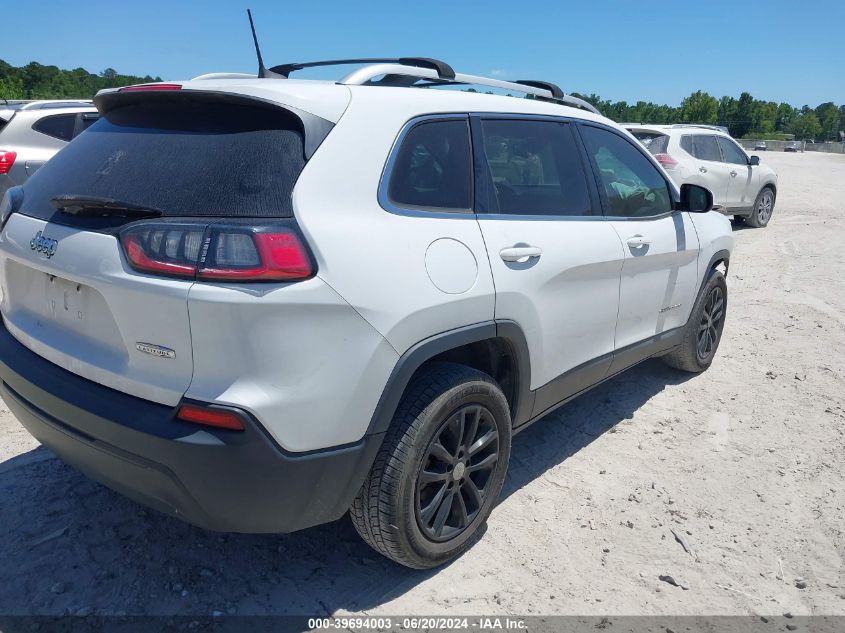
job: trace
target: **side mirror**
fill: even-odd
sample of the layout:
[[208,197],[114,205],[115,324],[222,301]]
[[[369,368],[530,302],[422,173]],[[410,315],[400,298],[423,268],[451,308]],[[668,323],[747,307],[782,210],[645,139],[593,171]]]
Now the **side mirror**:
[[753,155],[750,158],[749,163],[751,166],[755,166],[760,164],[760,161],[759,156]]
[[695,213],[706,213],[713,209],[713,194],[707,189],[697,185],[687,183],[680,186],[680,210]]

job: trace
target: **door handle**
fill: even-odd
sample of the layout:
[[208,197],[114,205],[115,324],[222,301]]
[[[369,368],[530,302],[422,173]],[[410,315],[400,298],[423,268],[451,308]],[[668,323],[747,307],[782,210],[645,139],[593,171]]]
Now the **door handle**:
[[640,235],[636,235],[627,239],[626,241],[629,246],[633,248],[638,248],[650,245],[651,241],[647,239]]
[[702,173],[707,173],[707,168],[702,166],[703,167],[699,167],[699,171]]
[[731,171],[730,174],[731,177],[735,177],[737,176],[737,172],[735,171]]
[[505,248],[500,251],[500,255],[501,259],[507,262],[524,262],[530,259],[538,258],[542,255],[542,251],[539,247],[529,246],[522,247],[515,247]]

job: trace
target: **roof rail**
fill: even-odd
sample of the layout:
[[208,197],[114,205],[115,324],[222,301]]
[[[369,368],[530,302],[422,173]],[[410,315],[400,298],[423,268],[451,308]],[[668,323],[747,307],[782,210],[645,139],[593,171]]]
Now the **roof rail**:
[[[355,70],[337,83],[348,85],[369,85],[407,87],[429,87],[441,85],[477,85],[524,93],[539,99],[586,110],[600,114],[596,108],[582,99],[566,94],[556,85],[548,82],[530,80],[508,81],[460,73],[455,73],[454,77],[447,79],[440,78],[436,71],[427,68],[391,63],[378,63]],[[416,83],[423,79],[427,83]]]
[[90,100],[42,100],[32,101],[23,104],[20,108],[20,110],[40,110],[88,106],[93,107],[93,102]]
[[544,89],[549,91],[554,99],[563,99],[565,95],[560,87],[550,82],[531,80],[515,80],[513,83]]
[[417,57],[402,57],[398,58],[365,58],[332,60],[283,64],[271,67],[269,70],[286,78],[293,72],[307,68],[327,66],[363,64],[393,63],[407,66],[431,69],[437,72],[438,78],[450,80],[455,78],[455,71],[445,62],[431,58]]
[[701,128],[719,131],[727,132],[727,128],[725,126],[721,126],[705,124],[679,123],[677,124],[673,124],[668,127],[675,128]]
[[246,73],[229,73],[222,72],[218,73],[209,73],[197,76],[192,78],[190,81],[223,79],[255,79],[257,75]]

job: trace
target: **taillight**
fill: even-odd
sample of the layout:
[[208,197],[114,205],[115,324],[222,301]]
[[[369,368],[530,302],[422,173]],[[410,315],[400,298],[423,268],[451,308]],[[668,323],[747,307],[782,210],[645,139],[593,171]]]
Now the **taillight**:
[[659,153],[654,155],[654,158],[666,169],[672,169],[678,165],[678,163],[670,154],[666,153]]
[[298,232],[288,225],[251,226],[239,224],[197,224],[150,222],[133,225],[121,232],[120,239],[130,265],[136,270],[152,274],[210,281],[239,282],[295,281],[310,278],[315,272],[309,252]]
[[8,173],[13,165],[17,156],[16,152],[10,151],[0,150],[0,175]]
[[119,92],[148,91],[168,91],[181,90],[183,85],[177,84],[158,83],[156,84],[145,84],[128,86],[119,89]]
[[228,410],[202,406],[189,404],[182,404],[179,408],[177,412],[176,418],[181,421],[230,430],[243,431],[244,428],[241,416],[234,412]]

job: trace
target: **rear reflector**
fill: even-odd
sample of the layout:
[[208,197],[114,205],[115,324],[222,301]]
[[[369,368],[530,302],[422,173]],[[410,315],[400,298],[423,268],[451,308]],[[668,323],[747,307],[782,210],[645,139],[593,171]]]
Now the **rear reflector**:
[[0,175],[7,174],[13,165],[17,156],[16,152],[0,150]]
[[120,239],[130,265],[136,270],[152,274],[210,281],[237,282],[281,282],[307,279],[314,275],[314,266],[304,242],[295,230],[288,225],[254,227],[241,224],[234,225],[146,222],[133,225],[121,232]]
[[159,83],[157,84],[147,84],[128,86],[119,89],[119,92],[146,91],[168,91],[181,90],[183,85],[177,84],[171,84]]
[[672,156],[667,153],[659,153],[654,155],[654,157],[664,168],[669,169],[676,167],[678,164],[676,160]]
[[202,425],[231,430],[243,431],[244,427],[240,416],[233,412],[220,409],[209,408],[195,405],[183,404],[179,409],[176,416],[178,420]]

